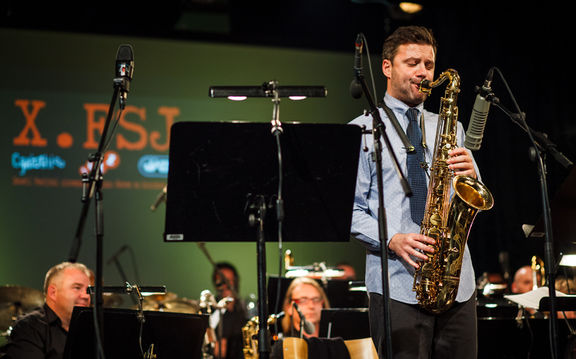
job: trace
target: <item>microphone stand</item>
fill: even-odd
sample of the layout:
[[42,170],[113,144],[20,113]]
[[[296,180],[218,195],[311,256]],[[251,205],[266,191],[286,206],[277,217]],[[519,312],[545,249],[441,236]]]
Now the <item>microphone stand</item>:
[[360,84],[368,102],[373,121],[373,131],[374,150],[372,158],[376,165],[378,196],[379,207],[378,210],[378,223],[380,247],[383,304],[382,308],[384,321],[384,336],[385,348],[377,348],[380,354],[386,353],[385,358],[392,359],[390,314],[389,305],[390,300],[388,278],[388,262],[387,241],[388,237],[386,221],[386,213],[384,205],[382,169],[382,148],[380,138],[383,137],[390,156],[400,179],[403,189],[408,197],[412,194],[409,184],[402,172],[399,164],[385,130],[385,126],[380,116],[380,113],[372,98],[362,73],[362,69],[355,67],[355,77]]
[[[101,169],[109,129],[116,102],[120,97],[120,109],[119,116],[125,105],[125,96],[128,83],[128,79],[121,77],[114,79],[114,90],[99,144],[97,152],[89,156],[89,161],[93,164],[89,176],[83,175],[82,206],[80,218],[78,223],[74,240],[69,256],[69,262],[76,262],[78,257],[82,239],[82,235],[92,197],[95,197],[95,220],[96,242],[96,259],[94,308],[95,318],[95,329],[97,332],[97,338],[103,338],[103,313],[102,309],[103,301],[102,295],[103,275],[103,223],[102,190],[103,176]],[[104,352],[100,352],[101,346],[97,345],[97,349],[96,354],[97,358],[104,357]]]
[[551,141],[545,134],[534,130],[525,123],[525,113],[514,113],[499,104],[499,101],[497,97],[487,98],[487,100],[492,103],[501,110],[516,124],[531,137],[534,146],[538,148],[540,151],[544,151],[548,153],[561,165],[566,169],[573,167],[573,162],[562,153],[563,152],[558,151],[556,144]]
[[[546,176],[545,154],[540,151],[544,150],[552,154],[555,159],[566,168],[572,166],[572,162],[560,152],[556,150],[556,146],[543,135],[531,129],[527,124],[525,120],[525,115],[520,109],[502,74],[498,68],[495,68],[502,79],[512,99],[518,113],[513,113],[501,105],[499,99],[492,94],[485,98],[504,112],[512,121],[523,129],[527,134],[533,146],[540,181],[540,185],[545,235],[545,258],[548,268],[555,268],[554,259],[552,223]],[[558,358],[558,330],[556,306],[555,279],[555,274],[551,269],[547,274],[547,278],[550,301],[550,345],[552,358]],[[538,138],[542,143],[537,142],[534,138]]]

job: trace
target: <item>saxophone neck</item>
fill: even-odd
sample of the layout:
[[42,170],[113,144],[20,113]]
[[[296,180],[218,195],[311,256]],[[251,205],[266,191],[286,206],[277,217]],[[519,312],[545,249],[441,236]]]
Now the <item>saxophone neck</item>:
[[446,90],[450,89],[453,91],[459,89],[460,83],[460,78],[457,71],[453,69],[448,69],[440,74],[436,80],[432,81],[426,79],[422,80],[419,86],[419,90],[423,93],[429,95],[432,89],[441,85],[446,81],[449,80],[449,84]]

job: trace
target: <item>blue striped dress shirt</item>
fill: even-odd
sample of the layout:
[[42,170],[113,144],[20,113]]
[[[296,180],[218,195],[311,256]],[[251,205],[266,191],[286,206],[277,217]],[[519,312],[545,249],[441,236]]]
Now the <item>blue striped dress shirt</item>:
[[[380,247],[378,231],[378,206],[376,164],[372,161],[373,143],[372,134],[367,134],[364,142],[370,150],[366,152],[360,150],[360,155],[351,229],[351,233],[367,250],[365,279],[367,291],[382,294]],[[382,158],[384,199],[387,221],[388,241],[397,233],[420,233],[420,227],[411,220],[409,199],[404,193],[384,141],[382,140]],[[388,257],[390,298],[404,303],[413,304],[417,303],[413,286],[414,268],[392,253]],[[465,247],[459,288],[456,300],[462,302],[470,299],[475,290],[475,277],[468,246]],[[427,147],[425,151],[426,162],[431,166],[437,125],[438,115],[423,109],[423,103],[417,107],[423,114]],[[403,173],[407,174],[406,161],[407,155],[400,138],[383,110],[379,109],[388,136]],[[406,104],[386,94],[384,101],[394,113],[405,132],[409,121],[405,114],[408,108]],[[367,130],[372,130],[372,116],[361,115],[349,123],[354,125],[365,126]],[[458,145],[463,147],[464,133],[462,125],[459,121],[457,131]],[[474,161],[475,168],[479,178],[479,171]]]

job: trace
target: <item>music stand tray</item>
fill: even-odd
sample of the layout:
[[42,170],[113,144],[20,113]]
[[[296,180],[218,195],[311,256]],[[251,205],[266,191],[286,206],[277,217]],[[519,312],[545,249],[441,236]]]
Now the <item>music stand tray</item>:
[[[202,358],[202,348],[205,332],[208,325],[208,315],[152,311],[143,311],[145,319],[142,335],[142,346],[144,353],[154,344],[154,353],[159,358]],[[107,359],[115,359],[138,358],[142,357],[138,339],[140,327],[140,323],[137,317],[138,311],[127,309],[103,308],[103,336],[102,341],[104,353]],[[64,359],[95,358],[96,352],[93,307],[74,307],[64,353]]]
[[[271,205],[265,220],[265,236],[267,241],[276,241],[278,237],[275,204],[279,181],[277,144],[269,123],[207,122],[176,122],[171,129],[164,242],[196,241],[200,242],[219,241],[237,242],[242,241],[255,241],[257,235],[256,228],[250,226],[246,209],[249,199],[253,196],[265,196]],[[361,136],[361,127],[343,124],[303,124],[283,123],[280,139],[282,156],[284,213],[283,230],[285,241],[299,241],[336,242],[349,240],[351,220]]]

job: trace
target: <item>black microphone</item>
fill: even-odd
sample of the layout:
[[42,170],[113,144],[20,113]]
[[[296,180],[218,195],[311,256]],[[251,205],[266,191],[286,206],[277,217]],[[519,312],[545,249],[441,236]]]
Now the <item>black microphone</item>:
[[362,55],[364,42],[363,39],[363,34],[361,33],[357,35],[357,37],[355,41],[355,49],[354,66],[354,70],[359,71],[363,70],[362,69]]
[[307,321],[305,317],[301,312],[299,309],[298,305],[294,302],[293,301],[293,305],[300,318],[300,325],[304,330],[307,334],[313,334],[315,331],[315,327],[313,323]]
[[134,59],[133,50],[131,45],[123,44],[118,48],[115,66],[115,76],[114,83],[120,87],[120,105],[123,109],[126,101],[127,94],[130,90],[130,83],[132,79],[133,75],[134,67]]
[[355,43],[355,47],[354,66],[355,77],[352,81],[350,85],[350,93],[353,98],[357,99],[362,96],[362,87],[360,82],[356,76],[362,71],[362,55],[364,42],[363,39],[363,34],[359,33],[357,36]]
[[164,186],[163,190],[159,193],[154,203],[150,206],[150,210],[153,211],[155,211],[160,204],[166,200],[167,192],[167,186]]
[[472,110],[471,116],[466,135],[464,146],[469,149],[475,151],[480,149],[486,122],[490,106],[491,100],[493,100],[493,96],[491,88],[491,84],[493,75],[493,68],[491,68],[483,85],[479,90]]
[[129,246],[125,245],[124,245],[112,256],[107,260],[106,264],[108,265],[110,264],[118,258],[123,252],[129,248]]

